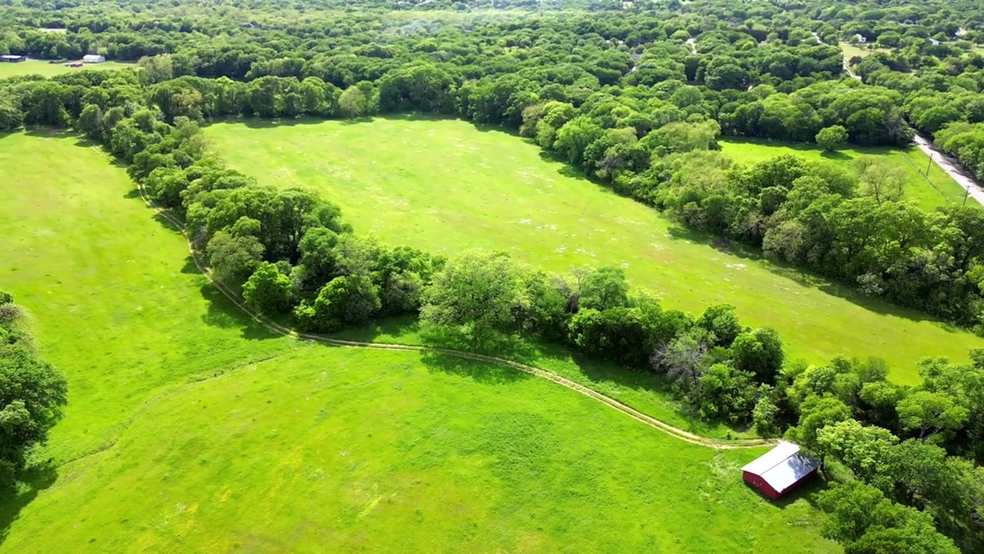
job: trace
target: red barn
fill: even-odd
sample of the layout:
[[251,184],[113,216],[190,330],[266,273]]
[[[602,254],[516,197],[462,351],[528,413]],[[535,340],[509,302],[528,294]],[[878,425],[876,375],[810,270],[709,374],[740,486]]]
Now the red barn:
[[775,499],[779,498],[816,474],[820,466],[820,462],[811,457],[799,453],[801,448],[797,445],[789,442],[781,442],[775,448],[743,467],[743,479],[769,498]]

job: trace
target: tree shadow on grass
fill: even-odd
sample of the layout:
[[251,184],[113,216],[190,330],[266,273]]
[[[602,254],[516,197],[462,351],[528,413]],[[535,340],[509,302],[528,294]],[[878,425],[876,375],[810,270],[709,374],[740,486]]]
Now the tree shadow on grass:
[[542,161],[552,164],[560,164],[557,173],[565,178],[585,180],[599,187],[603,192],[614,195],[619,195],[612,188],[604,185],[585,174],[582,170],[571,164],[564,158],[557,153],[546,149],[540,149],[539,156]]
[[14,487],[0,491],[0,546],[6,540],[11,526],[18,518],[22,509],[35,499],[40,492],[52,486],[57,478],[57,469],[53,464],[47,462],[30,467],[18,477],[18,484]]
[[688,228],[674,223],[669,226],[667,236],[672,240],[684,241],[708,246],[723,254],[757,262],[765,260],[760,252],[720,236],[709,233]]
[[[572,363],[590,382],[586,383],[589,387],[641,412],[661,420],[665,419],[651,409],[633,402],[631,398],[627,398],[619,391],[631,391],[636,393],[656,395],[654,402],[663,406],[666,411],[671,412],[676,416],[674,420],[666,422],[690,432],[703,436],[713,436],[712,429],[718,427],[717,423],[704,421],[698,417],[680,400],[672,384],[660,375],[647,371],[642,371],[621,366],[606,360],[591,357],[579,352],[573,351],[562,345],[550,344],[542,347],[542,358],[546,361],[553,360],[560,363]],[[738,437],[747,430],[725,427]]]
[[393,342],[404,344],[422,343],[419,339],[420,326],[416,316],[408,314],[377,319],[356,327],[349,328],[331,335],[331,338],[364,342],[378,342],[382,343]]
[[848,286],[834,282],[822,282],[815,288],[829,295],[843,299],[867,310],[882,315],[887,315],[914,322],[928,322],[943,330],[950,332],[966,331],[955,325],[915,309],[902,307],[881,299],[866,296]]
[[[792,504],[804,499],[813,509],[819,509],[816,503],[815,495],[829,487],[826,479],[822,475],[818,474],[783,496],[777,500],[768,500],[781,509],[785,509]],[[760,493],[749,484],[745,484],[759,495]]]
[[866,296],[848,284],[833,281],[818,275],[806,269],[768,259],[760,251],[712,234],[694,230],[678,225],[671,225],[668,235],[672,240],[683,240],[708,246],[724,254],[754,262],[775,275],[791,280],[804,287],[816,289],[828,295],[842,299],[874,313],[896,317],[914,322],[931,322],[948,331],[960,331],[958,327],[918,310],[902,307],[882,299]]
[[200,275],[201,273],[198,267],[190,255],[185,258],[185,262],[180,271],[180,273],[188,275]]
[[470,124],[477,131],[484,133],[492,132],[505,134],[516,137],[520,136],[518,130],[504,125],[485,124],[472,122],[455,115],[414,112],[398,113],[375,114],[353,119],[305,117],[293,119],[274,118],[270,119],[246,116],[211,119],[200,125],[204,128],[212,125],[224,123],[239,123],[251,129],[263,129],[315,125],[327,122],[337,122],[344,126],[356,126],[381,121],[435,122],[442,121],[460,121]]
[[225,294],[210,283],[206,283],[200,287],[200,293],[207,303],[207,308],[201,319],[206,325],[229,329],[240,328],[242,338],[250,340],[259,340],[279,338],[281,335],[270,330],[265,326],[254,320],[228,298]]
[[268,129],[284,127],[289,127],[315,125],[330,120],[318,118],[278,119],[270,119],[245,116],[239,117],[219,118],[208,120],[200,125],[203,129],[214,125],[226,123],[241,124],[251,129]]
[[25,129],[24,134],[30,137],[49,138],[75,138],[81,142],[80,136],[78,132],[68,128],[40,127],[33,126]]
[[[658,419],[664,419],[667,412],[675,414],[670,423],[693,433],[724,438],[730,433],[739,438],[748,432],[748,428],[732,427],[700,419],[678,398],[671,383],[655,373],[626,368],[605,360],[593,358],[573,350],[564,344],[539,341],[517,335],[497,334],[477,343],[468,335],[454,329],[422,329],[415,317],[409,315],[382,319],[331,335],[332,338],[365,342],[415,344],[485,355],[520,363],[555,373],[585,385]],[[425,362],[430,361],[432,369],[475,377],[477,381],[493,383],[502,381],[507,372],[529,376],[517,369],[485,362],[463,362],[477,363],[483,368],[495,366],[499,368],[487,376],[480,376],[472,366],[462,366],[461,358],[448,353],[430,352],[424,355]],[[626,395],[627,390],[643,396]],[[652,411],[655,406],[663,413]]]
[[834,161],[850,161],[855,158],[843,152],[837,151],[825,151],[820,154],[823,159]]
[[421,330],[420,335],[422,342],[428,346],[468,352],[494,357],[530,365],[534,365],[540,357],[539,346],[519,335],[495,332],[489,333],[479,339],[458,329],[449,327],[426,327]]
[[439,372],[469,378],[479,383],[496,385],[509,383],[532,378],[531,375],[506,366],[489,362],[475,361],[444,353],[429,351],[422,353],[421,361],[430,372]]

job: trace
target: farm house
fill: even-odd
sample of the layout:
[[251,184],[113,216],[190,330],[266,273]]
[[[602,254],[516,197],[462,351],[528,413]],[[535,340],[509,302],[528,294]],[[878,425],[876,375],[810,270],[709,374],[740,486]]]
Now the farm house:
[[800,453],[799,445],[784,441],[770,451],[743,467],[743,479],[762,493],[772,499],[777,499],[795,488],[815,475],[820,466],[820,462],[809,456]]
[[106,61],[104,56],[93,54],[88,54],[83,57],[83,63],[101,63]]

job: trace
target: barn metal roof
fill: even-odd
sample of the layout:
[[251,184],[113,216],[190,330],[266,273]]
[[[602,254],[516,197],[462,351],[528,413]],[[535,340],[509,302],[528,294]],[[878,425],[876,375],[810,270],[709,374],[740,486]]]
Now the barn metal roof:
[[771,486],[777,492],[782,492],[819,467],[820,463],[814,458],[799,454],[800,447],[794,443],[782,442],[772,450],[746,465],[742,470],[759,476]]
[[797,454],[800,449],[799,445],[790,442],[782,441],[774,448],[748,464],[741,469],[760,476],[780,463]]

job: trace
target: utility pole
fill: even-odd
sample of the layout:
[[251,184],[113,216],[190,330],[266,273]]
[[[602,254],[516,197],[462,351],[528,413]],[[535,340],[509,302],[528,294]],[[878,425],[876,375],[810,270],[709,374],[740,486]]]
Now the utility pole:
[[968,186],[965,191],[965,196],[963,200],[963,206],[966,206],[967,200],[970,194],[970,187]]
[[927,167],[926,173],[927,179],[930,171],[933,160],[933,155],[934,155],[931,151],[929,158],[929,163]]

